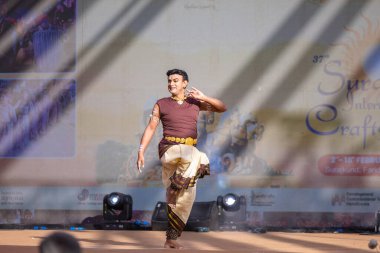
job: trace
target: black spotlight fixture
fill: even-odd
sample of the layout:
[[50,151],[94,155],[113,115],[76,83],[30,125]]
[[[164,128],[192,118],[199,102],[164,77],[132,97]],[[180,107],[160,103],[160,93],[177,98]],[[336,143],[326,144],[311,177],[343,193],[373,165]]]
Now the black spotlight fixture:
[[103,216],[104,220],[109,221],[117,221],[115,222],[122,221],[131,220],[132,216],[132,211],[133,201],[131,196],[122,193],[116,192],[112,192],[112,193],[105,195],[103,199]]
[[219,230],[243,230],[247,229],[246,204],[246,200],[245,196],[239,196],[233,193],[229,193],[225,195],[217,197],[218,216],[219,226]]
[[376,210],[375,217],[375,227],[374,232],[376,233],[380,233],[380,210],[378,210],[377,212]]

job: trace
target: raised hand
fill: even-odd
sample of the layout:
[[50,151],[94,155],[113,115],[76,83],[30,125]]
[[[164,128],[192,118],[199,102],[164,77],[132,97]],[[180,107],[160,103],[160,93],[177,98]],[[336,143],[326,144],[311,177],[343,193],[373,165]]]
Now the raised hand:
[[196,88],[195,87],[191,87],[191,90],[188,90],[189,94],[190,97],[200,100],[204,100],[205,96],[206,98],[205,94]]

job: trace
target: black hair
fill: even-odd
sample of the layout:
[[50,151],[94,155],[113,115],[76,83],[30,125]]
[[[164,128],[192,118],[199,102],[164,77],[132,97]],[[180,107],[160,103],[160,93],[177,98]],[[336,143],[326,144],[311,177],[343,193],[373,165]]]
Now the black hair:
[[172,70],[168,70],[166,74],[169,77],[171,75],[177,74],[182,76],[184,81],[189,81],[188,75],[187,75],[186,71],[178,69],[170,69]]
[[54,232],[47,237],[42,240],[39,246],[39,252],[42,253],[64,253],[68,252],[73,253],[81,253],[81,248],[79,244],[79,243],[75,237],[67,233],[63,232]]

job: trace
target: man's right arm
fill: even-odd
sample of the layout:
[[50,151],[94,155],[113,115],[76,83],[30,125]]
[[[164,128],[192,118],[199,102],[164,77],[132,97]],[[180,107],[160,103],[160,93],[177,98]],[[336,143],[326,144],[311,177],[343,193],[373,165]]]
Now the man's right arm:
[[159,107],[156,103],[155,105],[150,116],[150,120],[145,130],[141,139],[139,148],[138,152],[137,167],[141,173],[141,170],[144,166],[144,153],[152,138],[159,123],[160,118],[159,115]]

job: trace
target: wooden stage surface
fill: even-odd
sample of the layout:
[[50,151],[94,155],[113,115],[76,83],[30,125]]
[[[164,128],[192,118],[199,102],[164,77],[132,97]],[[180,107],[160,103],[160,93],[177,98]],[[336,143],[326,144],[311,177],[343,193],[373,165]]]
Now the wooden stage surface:
[[[368,249],[368,243],[370,239],[380,240],[380,234],[340,233],[312,233],[290,232],[277,232],[257,233],[228,231],[218,232],[213,231],[209,232],[190,232],[184,231],[180,241],[185,247],[181,252],[208,252],[212,253],[223,252],[239,253],[248,252],[276,253],[281,252],[298,253],[314,253],[327,252],[331,253],[370,252],[378,252],[378,249]],[[93,253],[104,252],[108,253],[119,252],[137,252],[141,253],[150,252],[157,253],[162,252],[179,251],[172,249],[163,249],[163,240],[165,235],[163,231],[135,231],[125,230],[121,231],[109,230],[88,230],[80,231],[58,230],[69,233],[76,237],[79,241],[84,253]],[[57,230],[0,230],[0,253],[38,253],[38,246],[41,240],[51,233]]]

